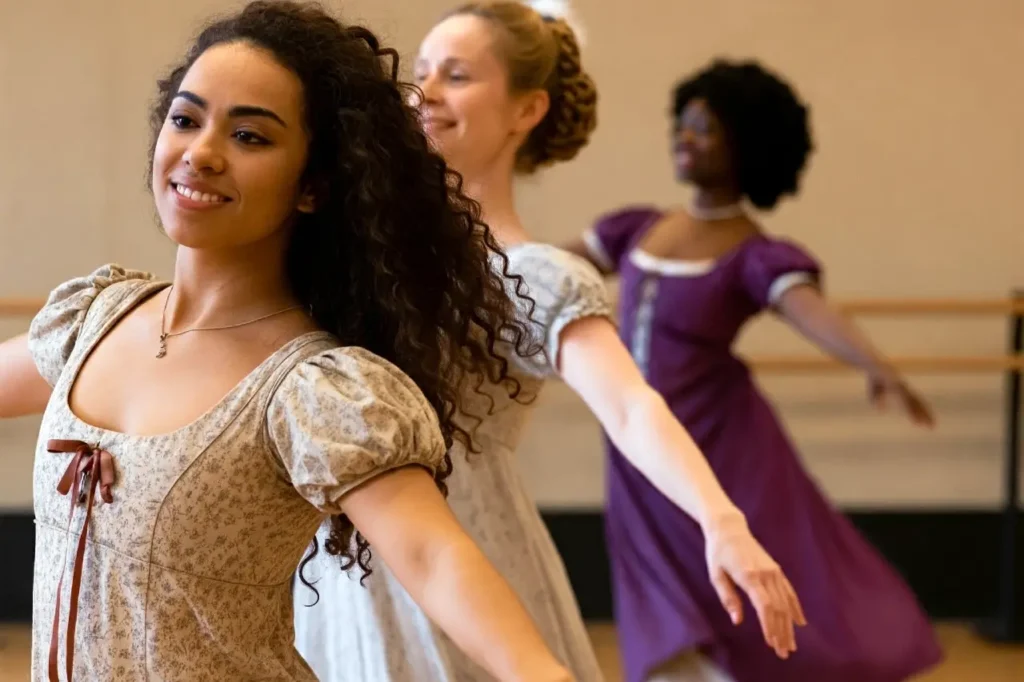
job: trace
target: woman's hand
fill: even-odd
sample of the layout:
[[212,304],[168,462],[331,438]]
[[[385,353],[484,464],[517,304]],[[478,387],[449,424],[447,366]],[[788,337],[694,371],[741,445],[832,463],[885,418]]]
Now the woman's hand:
[[925,401],[903,381],[896,371],[888,367],[882,367],[878,371],[868,373],[868,389],[869,399],[873,405],[880,409],[885,409],[888,405],[888,399],[890,395],[902,404],[912,422],[916,425],[928,428],[933,428],[935,422],[931,409]]
[[743,609],[737,586],[748,596],[758,616],[766,643],[774,649],[779,657],[785,659],[796,649],[794,625],[807,625],[797,594],[779,566],[768,554],[753,536],[742,515],[734,515],[712,525],[705,531],[707,568],[713,584],[721,602],[735,625],[743,621]]

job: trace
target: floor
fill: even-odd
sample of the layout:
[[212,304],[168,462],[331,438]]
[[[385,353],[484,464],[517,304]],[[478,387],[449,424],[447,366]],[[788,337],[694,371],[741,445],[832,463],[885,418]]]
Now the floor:
[[[935,672],[922,678],[919,682],[1024,682],[1024,647],[996,647],[979,640],[965,627],[953,625],[939,625],[938,630],[948,654],[948,662]],[[28,678],[30,635],[24,626],[0,626],[0,682],[22,682]],[[621,679],[615,634],[612,626],[600,624],[591,627],[592,638],[609,682]]]
[[[1024,646],[1010,647],[993,646],[977,638],[968,628],[959,625],[941,624],[937,629],[947,655],[947,662],[932,673],[917,679],[913,682],[1024,682]],[[606,625],[592,625],[590,631],[601,663],[609,682],[621,679],[614,627]]]

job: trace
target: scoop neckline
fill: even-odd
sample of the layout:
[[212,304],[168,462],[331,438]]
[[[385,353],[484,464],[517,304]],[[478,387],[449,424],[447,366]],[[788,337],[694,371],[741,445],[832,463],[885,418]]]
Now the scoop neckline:
[[164,289],[170,286],[171,282],[160,281],[148,283],[132,294],[133,300],[116,314],[106,320],[88,348],[78,356],[69,377],[65,381],[61,402],[64,410],[78,425],[101,436],[119,440],[151,441],[173,439],[207,421],[220,411],[247,387],[249,383],[269,365],[292,351],[294,346],[313,341],[317,337],[332,338],[331,334],[323,330],[315,330],[298,335],[283,344],[244,376],[212,406],[187,424],[167,432],[156,434],[136,434],[113,430],[89,423],[74,412],[70,404],[70,395],[88,358],[113,327],[144,302]]
[[[702,277],[712,273],[721,267],[724,263],[733,259],[753,243],[762,242],[769,238],[763,233],[759,232],[743,239],[716,256],[700,259],[679,259],[656,256],[636,245],[632,246],[628,256],[630,263],[642,271],[669,277]],[[634,244],[638,244],[643,235],[655,224],[656,220],[639,234]]]

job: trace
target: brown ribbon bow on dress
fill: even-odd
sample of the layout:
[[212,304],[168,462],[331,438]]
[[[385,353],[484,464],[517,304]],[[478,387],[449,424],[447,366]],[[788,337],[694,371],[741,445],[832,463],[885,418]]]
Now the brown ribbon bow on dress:
[[[66,496],[71,493],[68,533],[70,534],[76,503],[86,503],[86,514],[79,539],[74,563],[68,617],[66,656],[67,682],[72,682],[75,637],[82,566],[95,494],[98,486],[103,501],[109,504],[113,502],[111,487],[115,479],[114,457],[108,452],[78,440],[48,440],[47,450],[52,453],[76,453],[56,487],[59,493]],[[66,557],[58,585],[50,648],[48,673],[50,682],[59,682],[58,669],[59,630],[62,587],[66,565]]]

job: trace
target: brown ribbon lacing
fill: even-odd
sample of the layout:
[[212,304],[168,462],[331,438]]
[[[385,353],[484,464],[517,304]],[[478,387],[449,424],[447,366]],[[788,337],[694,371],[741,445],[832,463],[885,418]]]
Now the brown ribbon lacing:
[[[104,503],[112,503],[111,487],[115,478],[113,456],[108,452],[78,440],[48,440],[47,450],[52,453],[75,453],[56,489],[62,496],[71,493],[68,532],[70,536],[76,503],[86,502],[86,514],[79,539],[74,563],[68,615],[66,655],[67,682],[72,682],[75,635],[82,568],[93,504],[97,486]],[[59,682],[58,667],[59,631],[62,585],[67,564],[65,552],[61,576],[58,584],[49,655],[49,682]]]

